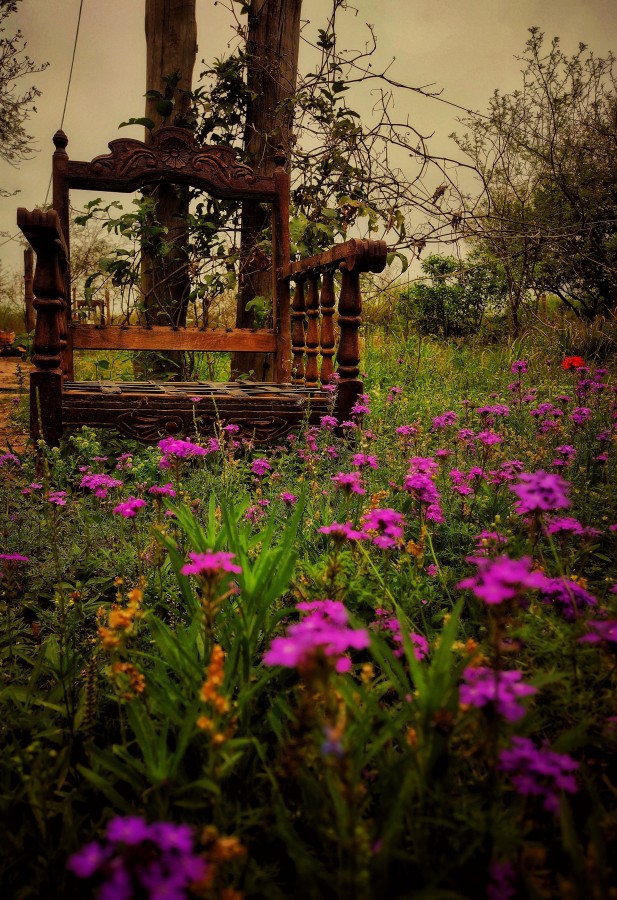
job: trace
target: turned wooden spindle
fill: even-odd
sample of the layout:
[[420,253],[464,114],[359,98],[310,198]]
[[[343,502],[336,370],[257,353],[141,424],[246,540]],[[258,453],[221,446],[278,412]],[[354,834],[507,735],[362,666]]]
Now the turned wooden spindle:
[[304,280],[299,278],[296,282],[292,305],[292,310],[291,314],[292,322],[292,337],[291,335],[293,358],[292,371],[294,384],[304,384],[304,357],[306,348],[305,343],[305,332],[306,312],[304,290]]
[[30,377],[30,403],[31,433],[34,438],[42,437],[51,445],[57,444],[62,434],[62,353],[61,324],[66,306],[66,249],[61,235],[59,219],[55,211],[46,212],[38,210],[30,212],[22,208],[18,210],[18,225],[36,253],[36,265],[33,283],[34,307],[37,313],[33,345],[33,361],[35,368]]
[[325,272],[322,279],[321,300],[321,358],[320,381],[322,385],[327,384],[334,370],[333,361],[335,350],[334,312],[335,302],[334,277],[332,272]]
[[339,302],[338,324],[340,331],[339,345],[337,357],[337,371],[340,377],[338,388],[339,419],[344,420],[349,418],[353,406],[363,386],[359,378],[360,351],[358,330],[361,324],[362,301],[360,287],[360,275],[357,268],[350,270],[342,263],[342,281]]
[[306,313],[308,321],[306,336],[306,354],[307,358],[305,380],[306,387],[316,388],[318,384],[319,328],[319,274],[313,274],[309,280],[308,298],[306,308]]

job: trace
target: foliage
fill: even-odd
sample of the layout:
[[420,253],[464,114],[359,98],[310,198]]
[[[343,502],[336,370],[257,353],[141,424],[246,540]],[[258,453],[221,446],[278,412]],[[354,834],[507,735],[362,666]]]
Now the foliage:
[[[518,896],[602,896],[615,874],[614,754],[615,538],[617,533],[614,374],[580,365],[581,347],[573,342],[547,366],[546,349],[527,342],[490,351],[411,338],[385,350],[367,346],[367,416],[339,438],[327,420],[266,452],[235,440],[231,429],[197,445],[168,438],[162,447],[138,448],[83,428],[58,449],[42,448],[37,473],[32,456],[0,453],[1,542],[0,694],[1,882],[11,896],[84,897],[124,866],[139,879],[159,853],[142,836],[183,835],[206,867],[207,880],[182,888],[181,896],[271,898],[481,897],[508,882]],[[499,702],[473,691],[494,672]],[[528,761],[527,781],[516,780],[516,759]],[[95,856],[112,842],[119,862]],[[562,773],[559,792],[550,773]]]
[[31,155],[32,151],[29,145],[32,139],[26,130],[25,122],[36,109],[33,103],[40,93],[34,86],[20,93],[18,87],[20,79],[40,71],[48,65],[38,66],[25,53],[25,44],[21,30],[8,37],[5,23],[8,17],[16,11],[20,0],[0,0],[0,158],[10,163],[15,164]]
[[421,268],[427,280],[415,282],[409,289],[400,292],[396,309],[398,319],[411,319],[421,334],[429,334],[446,338],[467,336],[478,332],[486,310],[497,311],[501,305],[505,291],[503,275],[495,264],[476,252],[471,258],[462,261],[452,256],[430,255],[423,260]]
[[478,208],[465,211],[464,235],[500,260],[507,273],[512,316],[516,327],[518,307],[529,289],[552,292],[574,311],[587,319],[614,312],[617,301],[616,263],[617,171],[615,164],[615,112],[617,101],[613,54],[597,58],[583,43],[572,57],[564,53],[556,37],[546,49],[542,32],[532,27],[523,58],[523,86],[511,94],[493,93],[486,116],[469,117],[461,121],[469,130],[463,137],[453,136],[479,170],[485,199]]

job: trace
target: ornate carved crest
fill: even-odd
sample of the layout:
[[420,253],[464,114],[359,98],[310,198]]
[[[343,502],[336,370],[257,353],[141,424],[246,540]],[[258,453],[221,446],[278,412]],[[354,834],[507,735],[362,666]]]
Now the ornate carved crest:
[[259,197],[272,197],[275,192],[275,179],[258,176],[247,166],[239,162],[233,148],[214,145],[196,146],[191,131],[173,126],[163,126],[154,132],[152,142],[148,144],[129,138],[120,138],[108,143],[111,153],[95,157],[90,163],[70,160],[68,164],[69,184],[74,187],[94,187],[99,183],[103,186],[112,184],[121,189],[163,179],[194,184],[214,193],[225,196],[252,195]]

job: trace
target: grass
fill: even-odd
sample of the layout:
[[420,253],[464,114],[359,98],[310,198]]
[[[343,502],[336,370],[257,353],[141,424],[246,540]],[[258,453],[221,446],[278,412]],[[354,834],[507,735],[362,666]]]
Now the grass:
[[[614,374],[563,368],[559,354],[530,339],[496,350],[411,339],[392,347],[375,331],[364,344],[368,414],[339,438],[327,428],[304,431],[267,452],[256,451],[224,431],[202,446],[135,447],[84,428],[46,455],[37,474],[32,456],[1,457],[2,552],[29,558],[0,560],[3,613],[0,627],[2,744],[2,879],[12,897],[87,897],[124,872],[138,896],[157,896],[147,873],[175,896],[271,898],[606,897],[615,878],[615,655],[617,509]],[[170,823],[190,830],[174,832],[175,850],[164,844]]]

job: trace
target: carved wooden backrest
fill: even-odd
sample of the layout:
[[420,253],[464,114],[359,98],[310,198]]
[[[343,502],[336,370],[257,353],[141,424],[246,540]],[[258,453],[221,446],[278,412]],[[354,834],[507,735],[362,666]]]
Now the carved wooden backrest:
[[190,131],[172,126],[163,126],[156,131],[148,144],[127,137],[109,142],[110,153],[96,157],[90,162],[70,160],[66,151],[68,140],[63,131],[54,134],[55,152],[53,156],[53,206],[58,214],[69,255],[69,192],[71,188],[99,191],[129,193],[149,185],[165,182],[191,186],[216,198],[269,203],[272,207],[273,252],[273,327],[269,329],[176,329],[160,326],[109,326],[80,325],[71,320],[70,272],[67,272],[66,296],[68,308],[68,333],[67,376],[72,379],[72,349],[96,349],[163,350],[167,349],[196,350],[254,351],[272,353],[275,359],[274,377],[277,382],[290,381],[289,280],[275,277],[277,273],[289,266],[289,181],[283,155],[276,156],[276,167],[272,177],[260,176],[238,161],[234,149],[222,146],[197,146]]

